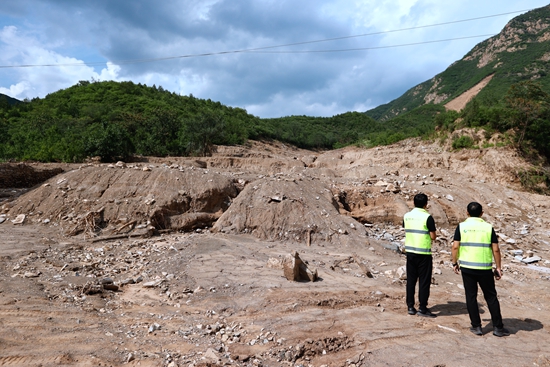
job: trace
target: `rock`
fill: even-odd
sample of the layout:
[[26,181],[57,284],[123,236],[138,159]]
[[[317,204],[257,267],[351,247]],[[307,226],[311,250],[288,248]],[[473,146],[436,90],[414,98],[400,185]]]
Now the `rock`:
[[23,224],[26,218],[26,215],[24,214],[19,214],[21,215],[17,215],[17,217],[11,222],[15,225],[19,224]]
[[106,290],[117,291],[119,290],[119,286],[112,283],[108,283],[110,284],[103,284],[103,288]]
[[445,196],[447,200],[452,201],[454,201],[454,199],[452,195],[448,194]]
[[396,276],[401,280],[406,280],[407,278],[406,270],[406,266],[400,266],[396,271]]
[[273,258],[269,258],[267,263],[267,267],[269,268],[278,269],[283,269],[283,263],[282,259]]
[[161,329],[161,326],[157,323],[155,323],[149,327],[148,332],[151,333],[153,332]]
[[317,270],[310,270],[302,260],[299,256],[298,252],[293,252],[293,253],[286,255],[283,261],[283,267],[284,275],[287,280],[294,281],[315,281],[317,278]]
[[42,272],[39,271],[35,272],[25,272],[24,275],[25,278],[30,278],[39,277],[41,273]]
[[126,363],[128,363],[134,360],[135,358],[135,356],[131,353],[130,352],[127,356],[126,361]]
[[143,283],[142,287],[143,286],[145,288],[152,288],[156,287],[162,283],[164,281],[162,280],[154,280],[156,281],[151,281]]
[[0,224],[4,222],[6,219],[6,217],[4,216],[0,216]]
[[212,361],[216,363],[218,363],[220,360],[219,356],[217,354],[212,348],[208,348],[206,352],[203,354],[204,358]]
[[389,184],[386,186],[386,190],[387,192],[398,193],[400,192],[400,188],[393,184]]
[[238,355],[234,358],[237,360],[243,362],[247,362],[250,358],[250,356],[248,355]]
[[541,260],[543,260],[538,256],[533,256],[520,260],[524,263],[528,264],[540,261]]
[[101,284],[105,285],[108,284],[113,284],[114,282],[112,278],[107,277],[102,279],[101,280]]

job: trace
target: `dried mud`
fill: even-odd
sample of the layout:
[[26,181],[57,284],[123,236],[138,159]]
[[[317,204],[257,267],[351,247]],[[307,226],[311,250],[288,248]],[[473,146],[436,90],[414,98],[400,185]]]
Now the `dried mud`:
[[[452,152],[437,143],[409,140],[391,146],[365,150],[351,147],[331,152],[304,151],[277,143],[254,143],[246,147],[220,147],[214,156],[198,160],[179,158],[149,158],[147,162],[114,165],[100,164],[61,167],[65,171],[1,200],[3,222],[0,226],[0,324],[0,366],[202,366],[225,365],[252,366],[484,366],[549,366],[550,349],[548,345],[550,261],[550,198],[521,191],[514,171],[527,165],[509,149],[497,148]],[[465,217],[465,204],[474,200],[483,203],[487,221],[493,223],[501,238],[505,276],[497,284],[505,326],[512,332],[508,338],[493,337],[488,311],[480,295],[484,336],[471,335],[460,276],[453,274],[450,264],[450,244],[455,225]],[[404,236],[400,218],[412,205],[412,196],[421,190],[430,196],[430,208],[439,229],[434,248],[435,268],[429,306],[439,317],[428,319],[406,314],[404,281],[397,274],[406,261],[398,249]],[[296,250],[309,267],[317,270],[320,278],[317,282],[289,282],[281,269],[269,265]],[[529,265],[515,258],[518,250],[540,260]],[[24,213],[22,225],[11,222]],[[49,169],[47,165],[30,165],[36,169]]]

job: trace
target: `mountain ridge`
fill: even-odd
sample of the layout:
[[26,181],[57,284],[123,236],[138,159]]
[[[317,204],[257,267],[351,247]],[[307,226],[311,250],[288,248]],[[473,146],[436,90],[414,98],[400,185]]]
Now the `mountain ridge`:
[[431,78],[411,88],[401,96],[387,103],[374,108],[365,112],[368,116],[380,121],[385,121],[426,104],[445,104],[476,85],[490,75],[494,75],[493,80],[480,92],[479,97],[502,98],[512,84],[525,80],[536,80],[540,82],[545,90],[550,91],[549,65],[550,55],[550,4],[516,17],[509,21],[499,34],[479,43],[461,59],[454,62],[447,69]]

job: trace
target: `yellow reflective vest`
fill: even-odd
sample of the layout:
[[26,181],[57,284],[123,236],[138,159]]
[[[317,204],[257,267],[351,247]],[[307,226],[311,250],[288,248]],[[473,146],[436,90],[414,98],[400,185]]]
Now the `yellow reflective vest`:
[[459,224],[459,229],[461,238],[458,256],[458,260],[461,267],[472,269],[484,270],[488,270],[492,269],[492,259],[493,259],[491,238],[492,234],[492,226],[481,218],[475,217],[471,217]]
[[427,220],[430,215],[428,211],[422,208],[415,208],[404,215],[405,239],[405,251],[408,253],[414,253],[427,255],[431,255],[431,238],[426,224]]

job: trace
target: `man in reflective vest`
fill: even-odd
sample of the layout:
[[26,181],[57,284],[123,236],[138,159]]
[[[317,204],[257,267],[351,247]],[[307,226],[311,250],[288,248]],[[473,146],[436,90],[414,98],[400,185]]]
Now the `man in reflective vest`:
[[[468,218],[457,226],[452,249],[452,264],[456,275],[461,271],[464,285],[467,308],[471,323],[470,331],[476,335],[483,335],[477,299],[478,283],[482,291],[491,315],[494,335],[500,337],[510,335],[509,331],[504,328],[494,278],[498,280],[502,277],[501,262],[501,256],[498,243],[498,239],[492,226],[481,218],[483,212],[481,204],[472,201],[467,207]],[[496,265],[496,271],[492,271],[493,257]]]
[[[406,301],[408,309],[408,314],[434,318],[436,316],[427,308],[432,274],[433,262],[431,251],[431,243],[436,237],[436,228],[434,220],[427,210],[428,198],[425,194],[420,193],[414,196],[414,202],[415,208],[404,215],[405,241],[407,283],[406,286]],[[419,284],[419,290],[418,294],[419,302],[419,309],[418,313],[414,306],[415,302],[415,291],[417,280]]]

